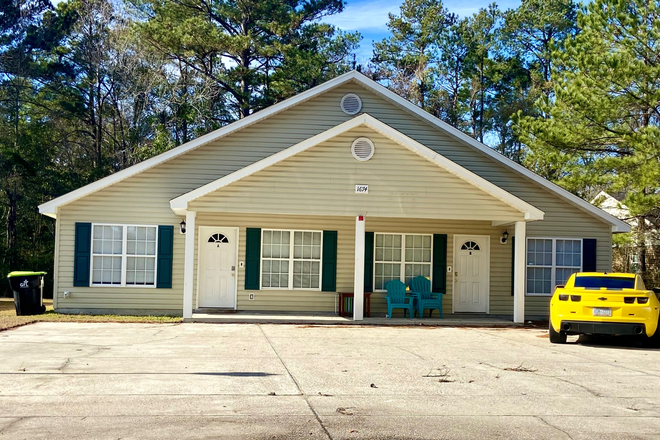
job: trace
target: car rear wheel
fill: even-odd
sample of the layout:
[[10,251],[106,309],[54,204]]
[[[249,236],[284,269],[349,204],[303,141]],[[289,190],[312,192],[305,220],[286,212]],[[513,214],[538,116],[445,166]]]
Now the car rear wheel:
[[549,338],[551,343],[558,344],[562,344],[566,343],[567,338],[566,334],[560,331],[561,332],[556,332],[553,327],[551,322],[550,324],[549,322]]
[[660,348],[660,317],[659,320],[658,325],[655,332],[652,336],[647,339],[648,343],[649,346],[653,348]]

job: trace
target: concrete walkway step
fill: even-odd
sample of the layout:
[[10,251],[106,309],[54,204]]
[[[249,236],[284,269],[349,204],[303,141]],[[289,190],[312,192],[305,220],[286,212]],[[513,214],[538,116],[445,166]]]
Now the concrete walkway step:
[[192,319],[184,319],[184,322],[215,323],[252,323],[277,324],[343,325],[390,326],[440,326],[463,327],[519,327],[520,325],[506,319],[484,315],[455,314],[447,315],[443,318],[415,318],[411,319],[405,318],[366,317],[361,321],[355,321],[351,318],[338,316],[332,313],[308,313],[239,311],[232,313],[205,313],[199,312],[193,313]]

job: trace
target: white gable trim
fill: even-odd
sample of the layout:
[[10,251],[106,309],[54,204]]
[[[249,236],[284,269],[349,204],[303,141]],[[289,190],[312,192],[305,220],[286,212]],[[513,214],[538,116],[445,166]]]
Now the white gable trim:
[[144,171],[212,141],[216,140],[269,117],[345,83],[353,81],[395,103],[425,121],[443,130],[456,139],[469,145],[535,182],[612,226],[612,232],[629,232],[631,228],[628,224],[527,169],[430,114],[374,81],[355,71],[351,71],[311,89],[240,120],[159,155],[80,188],[39,206],[40,213],[55,218],[57,214],[57,207],[65,205],[85,196]]
[[524,220],[542,220],[544,215],[542,211],[430,149],[373,117],[368,114],[364,113],[335,127],[261,160],[237,171],[171,200],[170,205],[173,211],[178,215],[182,215],[187,211],[189,203],[212,192],[222,188],[265,169],[348,131],[360,126],[366,126],[387,137],[457,177],[524,214]]

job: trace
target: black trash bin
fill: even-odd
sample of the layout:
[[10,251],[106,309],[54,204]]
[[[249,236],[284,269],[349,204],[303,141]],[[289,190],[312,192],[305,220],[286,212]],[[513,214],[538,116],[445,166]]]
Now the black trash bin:
[[45,272],[17,271],[8,274],[7,276],[10,286],[13,291],[16,311],[17,316],[43,314],[45,311],[45,307],[43,304],[43,289]]

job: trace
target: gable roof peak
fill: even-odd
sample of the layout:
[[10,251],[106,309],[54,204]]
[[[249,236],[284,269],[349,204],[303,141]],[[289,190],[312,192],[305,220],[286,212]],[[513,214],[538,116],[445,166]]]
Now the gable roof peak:
[[322,143],[356,128],[364,126],[386,137],[469,184],[509,206],[523,214],[525,220],[541,220],[544,216],[544,212],[530,204],[432,150],[393,128],[367,113],[363,113],[334,127],[241,169],[175,198],[170,201],[170,207],[177,215],[185,215],[189,203],[219,189],[225,187],[316,146]]
[[410,113],[433,126],[442,130],[457,140],[496,160],[508,168],[539,184],[564,199],[612,226],[612,232],[629,232],[631,226],[538,175],[429,113],[356,70],[352,70],[326,82],[228,125],[166,152],[132,166],[45,203],[39,206],[39,213],[55,218],[58,208],[134,175],[200,147],[210,142],[231,134],[346,83],[355,82],[401,107]]

